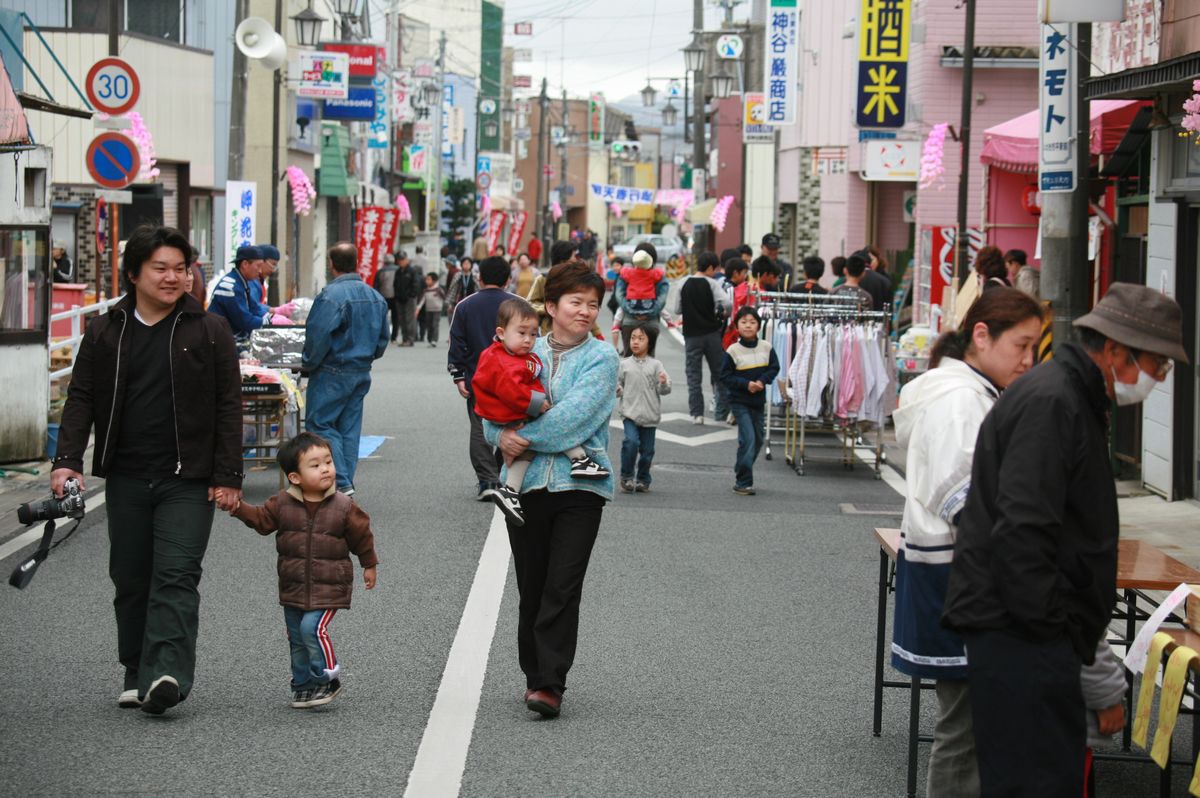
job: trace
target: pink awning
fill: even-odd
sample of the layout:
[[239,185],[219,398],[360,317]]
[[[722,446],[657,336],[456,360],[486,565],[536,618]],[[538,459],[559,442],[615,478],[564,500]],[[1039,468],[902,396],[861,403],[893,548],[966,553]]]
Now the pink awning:
[[[979,158],[982,162],[1008,171],[1033,173],[1037,171],[1040,112],[1036,109],[983,131],[983,150]],[[1138,110],[1150,102],[1137,100],[1097,100],[1090,103],[1090,136],[1089,149],[1092,154],[1111,153],[1117,147]]]
[[7,70],[2,61],[0,61],[0,145],[22,145],[31,143],[28,126],[25,114],[13,89]]

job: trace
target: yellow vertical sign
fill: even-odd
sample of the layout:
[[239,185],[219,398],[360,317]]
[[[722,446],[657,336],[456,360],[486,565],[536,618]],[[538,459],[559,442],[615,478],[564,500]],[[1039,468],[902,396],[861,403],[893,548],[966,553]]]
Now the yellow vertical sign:
[[862,0],[860,22],[860,43],[859,60],[879,62],[907,62],[910,36],[911,0]]

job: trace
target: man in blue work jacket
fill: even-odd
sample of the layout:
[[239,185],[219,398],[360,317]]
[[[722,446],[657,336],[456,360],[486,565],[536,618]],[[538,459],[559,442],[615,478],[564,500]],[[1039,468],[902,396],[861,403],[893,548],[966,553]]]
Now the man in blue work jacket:
[[251,282],[257,282],[260,276],[261,251],[256,246],[240,246],[236,252],[234,266],[218,281],[208,308],[209,312],[225,317],[229,323],[240,353],[248,348],[251,332],[269,322],[271,314],[269,308],[264,309],[255,299],[250,286]]

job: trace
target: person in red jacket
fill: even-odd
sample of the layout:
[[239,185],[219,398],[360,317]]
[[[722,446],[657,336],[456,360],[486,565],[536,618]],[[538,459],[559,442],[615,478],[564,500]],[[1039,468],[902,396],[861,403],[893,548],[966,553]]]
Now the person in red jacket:
[[[475,397],[475,413],[481,418],[497,424],[518,425],[547,411],[551,406],[546,389],[540,378],[544,368],[540,358],[531,352],[538,333],[538,314],[531,304],[524,299],[514,298],[505,301],[498,307],[496,341],[480,355],[472,381],[472,387]],[[522,457],[507,463],[507,474],[503,485],[497,488],[492,498],[514,525],[521,526],[525,523],[518,495],[534,453],[528,452]],[[572,462],[571,477],[600,480],[609,477],[609,471],[589,456],[583,446],[576,446],[564,452]]]

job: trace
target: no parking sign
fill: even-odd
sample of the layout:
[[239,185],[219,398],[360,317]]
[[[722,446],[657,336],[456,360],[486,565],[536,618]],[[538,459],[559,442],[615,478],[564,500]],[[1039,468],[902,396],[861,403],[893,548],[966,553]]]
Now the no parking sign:
[[119,133],[108,132],[97,135],[88,148],[85,161],[89,173],[96,183],[106,188],[121,189],[131,184],[137,177],[140,167],[140,155],[137,147],[129,138]]

